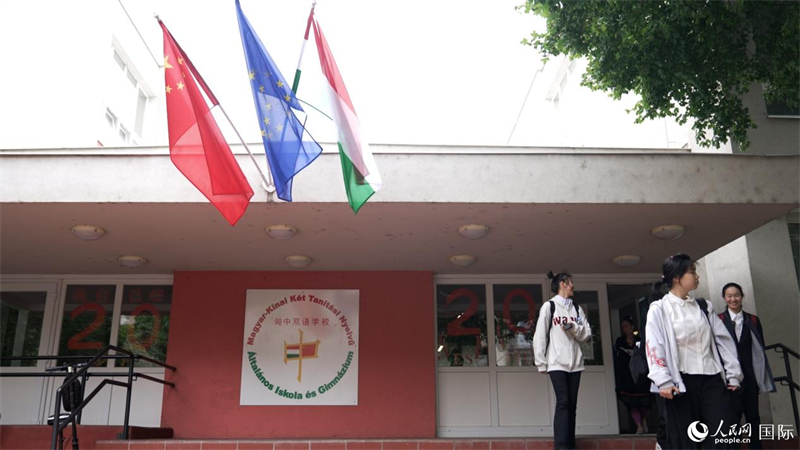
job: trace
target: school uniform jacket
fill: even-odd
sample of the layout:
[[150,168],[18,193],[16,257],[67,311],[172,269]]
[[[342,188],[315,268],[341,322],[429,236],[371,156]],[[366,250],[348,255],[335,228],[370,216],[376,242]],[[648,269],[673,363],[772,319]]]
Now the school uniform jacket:
[[767,358],[764,347],[763,329],[759,318],[742,310],[742,337],[736,338],[735,325],[727,310],[718,315],[736,344],[739,360],[744,372],[755,381],[758,386],[759,394],[767,393],[776,391],[773,376]]
[[[658,393],[660,389],[664,389],[674,385],[684,394],[687,390],[680,373],[680,366],[677,343],[671,318],[664,306],[672,294],[668,293],[661,301],[653,302],[650,306],[647,316],[646,351],[649,371],[648,376],[652,381],[651,392]],[[719,373],[727,385],[739,387],[743,375],[737,355],[735,343],[720,319],[713,311],[712,303],[707,301],[707,315],[711,328],[711,352],[718,367],[723,368]],[[702,310],[698,308],[699,314],[703,314]]]

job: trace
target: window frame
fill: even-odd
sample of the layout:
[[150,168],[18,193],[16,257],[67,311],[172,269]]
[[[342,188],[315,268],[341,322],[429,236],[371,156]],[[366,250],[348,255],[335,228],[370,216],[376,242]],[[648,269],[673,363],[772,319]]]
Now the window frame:
[[[67,288],[70,285],[116,285],[113,307],[110,341],[109,345],[117,345],[119,330],[119,325],[123,296],[124,285],[163,285],[173,286],[174,277],[170,275],[97,275],[93,276],[75,275],[62,277],[61,281],[58,300],[53,318],[55,322],[54,341],[51,347],[52,352],[47,354],[57,354],[62,329]],[[128,367],[115,367],[113,359],[109,359],[102,367],[108,371],[124,373],[128,371]],[[137,366],[135,371],[151,374],[164,374],[164,369],[160,367],[141,367]]]
[[[123,145],[136,145],[144,139],[143,132],[148,122],[146,115],[146,110],[150,109],[150,105],[154,97],[153,92],[143,80],[142,76],[130,59],[116,38],[112,38],[111,51],[114,64],[111,68],[111,75],[125,78],[121,82],[128,84],[132,99],[132,112],[133,110],[132,121],[127,126],[123,124],[122,116],[112,113],[116,117],[115,126],[110,136],[117,140],[122,140]],[[111,104],[106,100],[105,107],[107,112],[118,106],[124,110],[124,105]],[[125,139],[121,135],[123,127],[127,135]],[[144,98],[143,104],[140,97]]]
[[[55,320],[55,312],[60,294],[60,284],[55,280],[15,280],[1,279],[2,291],[17,292],[47,292],[41,335],[40,335],[39,345],[38,356],[49,355],[49,350],[53,345],[56,340],[56,336],[54,332]],[[34,371],[38,372],[42,371],[51,364],[47,361],[41,359],[35,366],[5,367],[1,368],[5,372],[29,372]]]

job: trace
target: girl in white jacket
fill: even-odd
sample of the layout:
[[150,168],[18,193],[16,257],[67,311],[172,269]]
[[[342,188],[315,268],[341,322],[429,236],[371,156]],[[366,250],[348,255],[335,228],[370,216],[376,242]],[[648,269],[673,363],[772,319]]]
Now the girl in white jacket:
[[664,287],[669,289],[662,299],[651,304],[647,315],[646,336],[646,349],[650,378],[653,383],[651,391],[665,398],[668,442],[672,449],[697,449],[702,441],[704,448],[728,448],[728,443],[717,444],[713,436],[719,429],[729,435],[731,425],[736,424],[732,411],[729,391],[738,390],[742,376],[734,341],[714,311],[711,304],[702,299],[694,299],[688,294],[699,286],[696,264],[688,255],[680,254],[667,258],[662,265],[662,282],[654,284],[654,291]]
[[549,374],[556,397],[556,405],[554,417],[554,450],[575,449],[575,423],[577,399],[581,373],[584,369],[583,356],[579,343],[588,340],[591,335],[591,329],[584,311],[575,305],[571,299],[574,287],[571,275],[567,273],[554,274],[549,271],[548,276],[551,280],[551,291],[557,294],[541,307],[533,340],[535,364],[540,372]]

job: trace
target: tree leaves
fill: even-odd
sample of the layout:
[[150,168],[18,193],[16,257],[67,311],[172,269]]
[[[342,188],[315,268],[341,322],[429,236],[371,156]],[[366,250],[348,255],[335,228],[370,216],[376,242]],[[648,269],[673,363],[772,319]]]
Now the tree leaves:
[[517,9],[544,17],[547,22],[547,33],[534,33],[522,43],[538,48],[545,57],[564,54],[571,58],[586,57],[589,65],[581,83],[594,90],[607,91],[612,98],[619,99],[626,93],[635,92],[640,98],[633,109],[638,123],[648,119],[670,116],[682,124],[691,118],[698,142],[704,146],[719,146],[733,139],[739,142],[743,151],[749,146],[747,131],[756,126],[740,98],[755,82],[764,84],[766,101],[781,101],[795,108],[800,102],[800,2],[790,1],[751,2],[743,1],[676,1],[672,0],[642,1],[527,0]]

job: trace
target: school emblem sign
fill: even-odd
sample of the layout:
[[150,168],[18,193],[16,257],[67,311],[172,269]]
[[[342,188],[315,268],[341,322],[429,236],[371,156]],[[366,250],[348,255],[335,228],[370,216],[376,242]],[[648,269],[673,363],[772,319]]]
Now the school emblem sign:
[[359,290],[247,290],[246,303],[240,405],[358,405],[358,330]]

